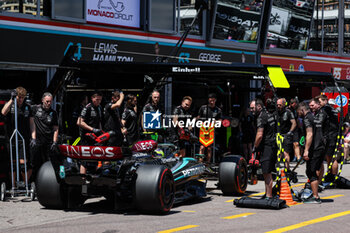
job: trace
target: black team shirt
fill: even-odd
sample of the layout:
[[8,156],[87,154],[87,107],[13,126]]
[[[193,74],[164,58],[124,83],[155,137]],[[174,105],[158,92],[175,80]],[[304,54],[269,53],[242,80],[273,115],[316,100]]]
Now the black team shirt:
[[[81,112],[80,116],[84,121],[86,124],[94,128],[100,129],[100,123],[101,123],[103,118],[102,114],[102,110],[101,106],[94,106],[94,105],[90,103],[86,105]],[[84,136],[85,134],[90,132],[80,127],[80,136]]]
[[47,110],[46,110],[41,106],[43,105],[33,105],[32,108],[36,130],[36,139],[41,142],[45,142],[50,143],[51,141],[52,143],[54,130],[53,129],[54,126],[58,126],[58,121],[57,112],[51,108]]

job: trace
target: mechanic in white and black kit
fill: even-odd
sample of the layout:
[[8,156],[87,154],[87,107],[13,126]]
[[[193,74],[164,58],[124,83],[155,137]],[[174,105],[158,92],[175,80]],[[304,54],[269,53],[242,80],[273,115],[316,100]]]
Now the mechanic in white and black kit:
[[[30,178],[32,170],[30,163],[30,141],[35,129],[34,120],[32,112],[31,106],[25,102],[25,100],[27,93],[26,89],[22,87],[18,87],[11,92],[11,98],[2,108],[1,112],[6,118],[6,123],[7,127],[8,137],[11,137],[15,129],[15,109],[14,100],[16,97],[17,105],[17,123],[18,131],[24,139],[25,143],[25,148],[27,171],[27,176],[28,182]],[[20,137],[18,137],[19,163],[20,170],[23,183],[25,180],[25,166],[23,146],[23,142]],[[13,151],[14,165],[16,162],[16,153],[15,144],[14,142],[12,150]],[[14,177],[16,177],[16,172],[14,172]]]
[[[197,119],[204,121],[210,119],[214,119],[217,121],[221,121],[222,119],[222,110],[218,107],[216,105],[217,98],[215,93],[210,93],[208,96],[208,104],[202,105],[199,110],[198,114]],[[210,164],[212,156],[214,150],[213,145],[207,147],[207,153],[206,162]],[[204,156],[205,149],[206,149],[204,145],[200,145],[200,149],[199,154]],[[203,161],[203,157],[198,160]]]
[[295,118],[293,114],[290,110],[286,108],[286,100],[283,98],[279,98],[277,101],[277,121],[278,119],[277,128],[278,132],[283,136],[283,144],[282,146],[284,150],[285,165],[287,169],[287,176],[290,172],[290,153],[292,153],[294,149],[293,148],[293,133],[297,126]]
[[58,125],[58,119],[57,112],[51,107],[53,99],[52,93],[45,92],[42,97],[42,104],[38,105],[33,105],[32,108],[34,118],[35,128],[34,132],[32,135],[31,147],[32,149],[32,159],[31,159],[33,170],[33,180],[35,180],[37,172],[42,164],[48,160],[52,160],[50,157],[53,151],[57,149],[57,143],[59,130]]
[[[179,152],[179,157],[185,157],[186,155],[186,144],[190,142],[191,136],[193,137],[192,132],[191,134],[192,128],[186,126],[186,123],[188,119],[192,120],[192,113],[190,109],[192,102],[192,98],[189,96],[184,96],[182,100],[181,105],[177,106],[174,110],[173,112],[174,118],[173,116],[173,121],[176,125],[175,131],[178,136],[178,142],[180,151]],[[178,122],[183,122],[184,124],[183,126],[179,126]]]
[[[89,145],[91,146],[95,144],[95,141],[90,138],[90,137],[85,134],[92,133],[98,136],[101,134],[102,130],[103,111],[101,105],[102,98],[102,94],[98,92],[94,92],[91,97],[91,102],[85,106],[81,112],[80,116],[77,121],[79,128],[81,140],[79,143],[81,145]],[[86,174],[86,163],[82,163],[80,167],[80,174]]]
[[[250,109],[256,119],[256,128],[257,130],[253,149],[253,153],[260,153],[260,161],[265,183],[265,191],[267,199],[273,198],[272,189],[273,185],[272,172],[275,171],[275,167],[277,155],[276,135],[277,129],[277,117],[275,111],[276,107],[272,100],[270,99],[267,100],[267,104],[268,112],[265,108],[263,102],[259,98],[250,102]],[[249,163],[253,165],[255,161],[250,160]]]
[[[335,151],[338,133],[339,132],[339,128],[338,115],[336,111],[333,107],[329,105],[328,101],[328,97],[325,95],[320,95],[320,96],[315,97],[319,99],[321,107],[327,115],[326,132],[325,131],[326,140],[326,144],[325,153],[327,164],[327,168],[330,164]],[[338,162],[340,158],[337,158],[333,163],[331,170],[330,176],[331,180],[334,180],[334,176],[338,173]],[[323,174],[322,169],[324,169],[322,165],[320,177],[322,180]]]
[[111,102],[106,104],[104,110],[104,126],[103,128],[105,132],[108,132],[113,131],[107,143],[108,146],[122,146],[123,138],[124,138],[122,132],[121,125],[120,108],[123,102],[124,98],[124,94],[123,92],[119,90],[114,90],[116,91],[112,92]]
[[125,99],[126,103],[125,104],[125,108],[123,113],[121,123],[122,121],[122,129],[124,133],[126,140],[127,145],[130,146],[134,144],[139,138],[139,128],[138,124],[137,107],[137,98],[136,96],[132,94],[128,94]]

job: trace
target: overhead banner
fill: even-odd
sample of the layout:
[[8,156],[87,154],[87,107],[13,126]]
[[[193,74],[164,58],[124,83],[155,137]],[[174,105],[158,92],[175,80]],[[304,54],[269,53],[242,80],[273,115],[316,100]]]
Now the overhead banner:
[[131,27],[136,28],[140,28],[140,0],[87,0],[86,3],[87,4],[86,11],[87,9],[86,15],[86,19],[88,22],[121,26]]

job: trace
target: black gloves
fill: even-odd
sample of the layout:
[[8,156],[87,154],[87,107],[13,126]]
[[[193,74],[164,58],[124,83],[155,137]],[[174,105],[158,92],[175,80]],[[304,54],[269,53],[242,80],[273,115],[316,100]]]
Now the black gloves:
[[101,130],[99,129],[93,128],[92,132],[95,134],[100,134],[101,132]]
[[30,144],[30,148],[34,148],[36,145],[36,139],[31,139]]
[[11,99],[14,100],[16,98],[17,94],[16,90],[13,90],[11,93]]

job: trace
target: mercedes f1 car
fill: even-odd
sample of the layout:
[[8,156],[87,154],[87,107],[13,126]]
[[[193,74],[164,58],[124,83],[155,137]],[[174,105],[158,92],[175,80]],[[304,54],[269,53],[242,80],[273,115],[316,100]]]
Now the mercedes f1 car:
[[[174,203],[179,203],[189,199],[202,197],[206,196],[206,181],[199,178],[206,178],[205,165],[194,158],[182,158],[176,157],[177,149],[175,145],[168,143],[158,144],[153,140],[145,140],[136,142],[131,149],[119,147],[103,146],[103,142],[92,146],[82,146],[60,145],[54,156],[51,156],[51,161],[45,163],[40,169],[37,176],[37,197],[40,204],[47,208],[70,209],[79,207],[88,198],[103,196],[114,203],[116,209],[135,208],[145,212],[168,213],[172,207]],[[239,156],[225,156],[219,168],[219,185],[224,194],[244,193],[247,185],[247,167],[244,159]],[[87,168],[87,174],[81,174],[78,167],[83,163]],[[98,138],[96,141],[102,142]]]

